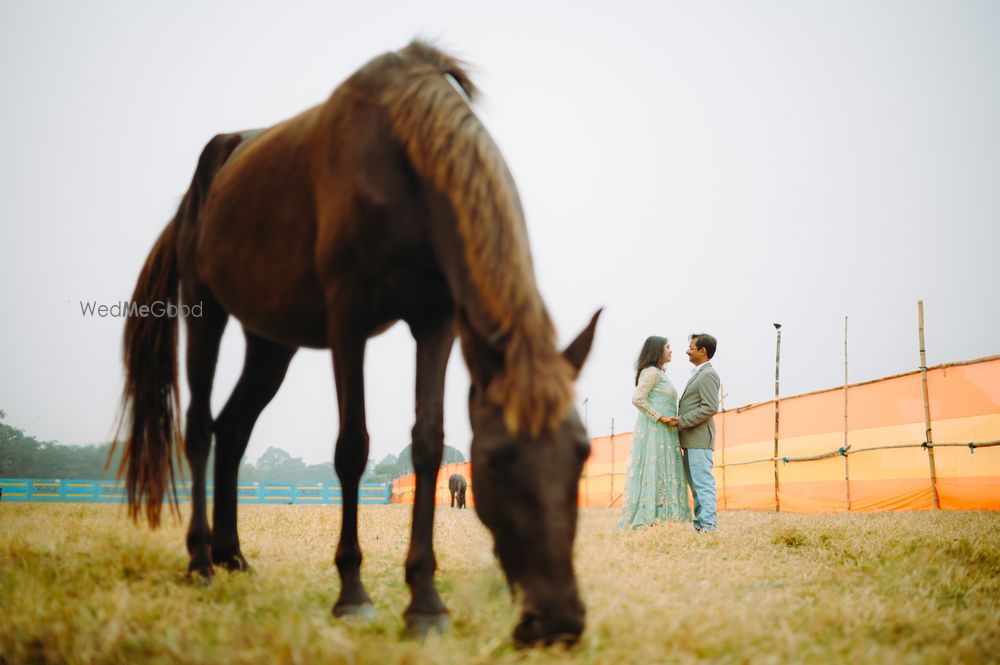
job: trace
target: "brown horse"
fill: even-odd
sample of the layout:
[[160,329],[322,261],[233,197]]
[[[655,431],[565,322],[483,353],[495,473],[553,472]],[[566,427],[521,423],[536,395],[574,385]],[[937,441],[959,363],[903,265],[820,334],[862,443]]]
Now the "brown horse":
[[[175,318],[133,317],[126,322],[124,345],[126,378],[121,421],[127,435],[121,473],[127,480],[130,515],[137,520],[142,510],[155,529],[183,447],[192,475],[192,515],[187,537],[191,576],[211,580],[214,565],[237,571],[248,569],[237,534],[237,469],[256,419],[275,394],[298,347],[331,348],[340,419],[333,464],[343,486],[343,522],[335,558],[342,584],[334,615],[371,615],[373,606],[361,580],[357,520],[358,486],[370,450],[365,420],[363,364],[366,341],[399,320],[406,321],[416,341],[416,418],[412,433],[416,489],[410,546],[404,567],[412,598],[404,614],[408,630],[416,635],[447,624],[447,611],[435,588],[432,537],[436,477],[443,453],[443,396],[446,365],[457,330],[471,377],[472,470],[478,515],[493,534],[498,559],[512,587],[523,591],[525,611],[514,633],[516,643],[575,641],[583,631],[584,613],[571,562],[577,515],[577,482],[590,445],[572,403],[572,383],[590,350],[598,314],[563,354],[556,351],[553,327],[537,290],[519,197],[501,154],[469,106],[476,92],[458,61],[416,41],[403,50],[376,57],[338,87],[327,101],[269,129],[215,136],[202,151],[189,191],[150,253],[136,285],[133,302],[202,303],[201,317],[186,316],[189,399],[184,438],[180,438]],[[245,365],[231,397],[215,419],[209,408],[219,344],[230,315],[242,324],[246,340]],[[206,463],[213,435],[216,443],[215,492],[211,529],[206,510]]]
[[451,500],[450,508],[455,508],[457,501],[457,506],[460,510],[466,508],[466,503],[467,481],[461,474],[452,474],[449,479],[449,488]]

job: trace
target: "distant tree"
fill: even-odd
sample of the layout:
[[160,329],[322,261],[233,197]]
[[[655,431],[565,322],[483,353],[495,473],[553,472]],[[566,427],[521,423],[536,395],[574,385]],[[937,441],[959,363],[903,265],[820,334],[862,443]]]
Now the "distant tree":
[[[401,475],[410,474],[414,472],[412,462],[412,444],[408,444],[400,453],[398,459],[398,465],[401,471]],[[442,459],[442,464],[459,463],[466,461],[463,454],[458,450],[445,444]]]
[[[398,457],[391,454],[386,455],[382,460],[376,463],[370,459],[361,482],[370,483],[384,483],[405,475],[413,473],[411,446],[407,445],[400,453]],[[449,446],[445,446],[442,463],[465,462],[463,454],[459,451]]]
[[25,436],[22,430],[0,423],[0,476],[9,477],[19,477],[17,472],[21,469],[30,468],[40,445],[35,439]]
[[461,451],[445,444],[443,459],[443,464],[458,463],[463,463],[466,461],[464,456]]
[[[274,447],[269,447],[253,466],[253,475],[255,481],[263,482],[336,483],[334,472],[331,464],[324,463],[308,465],[299,457],[293,457],[284,450]],[[251,475],[247,467],[247,476]]]
[[[5,477],[83,479],[110,477],[118,467],[112,466],[109,474],[104,474],[104,462],[110,449],[110,443],[97,446],[69,446],[50,441],[44,442],[38,440],[16,427],[0,422],[0,476]],[[0,417],[5,417],[6,413],[0,410]]]
[[273,447],[269,447],[261,457],[257,461],[255,465],[259,472],[266,474],[281,468],[292,459],[289,453],[279,448]]
[[389,454],[380,461],[375,467],[375,472],[382,475],[391,475],[401,473],[402,469],[400,465],[399,460],[395,455]]
[[389,454],[376,464],[370,477],[367,482],[387,482],[404,474],[396,456]]
[[317,483],[318,482],[330,484],[336,483],[336,478],[332,463],[317,463],[319,464],[306,465],[303,474],[303,482]]
[[[111,479],[116,477],[123,451],[123,445],[117,446],[105,471],[105,465],[112,447],[111,443],[86,446],[65,445],[50,441],[42,442],[13,426],[0,422],[0,476],[14,478]],[[240,483],[263,482],[337,483],[338,479],[331,463],[308,464],[273,445],[254,464],[244,458],[240,463],[238,477]],[[407,445],[399,455],[388,454],[380,461],[369,460],[361,482],[383,483],[413,472],[411,457],[411,446]],[[445,445],[443,463],[466,461],[461,452]],[[178,481],[190,481],[190,472],[186,460],[182,457],[180,468],[176,469]],[[209,454],[207,466],[208,483],[214,483],[215,447]],[[5,418],[5,412],[0,409],[0,421]]]
[[255,465],[245,458],[243,458],[240,463],[238,474],[239,483],[248,483],[257,482],[259,479],[258,473]]

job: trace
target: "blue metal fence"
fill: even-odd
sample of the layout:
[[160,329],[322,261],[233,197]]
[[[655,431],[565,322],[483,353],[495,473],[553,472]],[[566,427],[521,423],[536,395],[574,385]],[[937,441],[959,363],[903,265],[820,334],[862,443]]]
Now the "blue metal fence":
[[[0,479],[1,501],[40,501],[120,503],[126,500],[125,482],[101,480],[49,479]],[[237,493],[238,503],[279,504],[342,504],[342,487],[338,484],[312,483],[255,483],[239,483]],[[358,501],[362,504],[389,504],[391,498],[392,482],[384,484],[361,484]],[[190,501],[190,483],[177,483],[178,498],[182,502]],[[207,495],[210,499],[213,495],[213,485],[207,485]]]

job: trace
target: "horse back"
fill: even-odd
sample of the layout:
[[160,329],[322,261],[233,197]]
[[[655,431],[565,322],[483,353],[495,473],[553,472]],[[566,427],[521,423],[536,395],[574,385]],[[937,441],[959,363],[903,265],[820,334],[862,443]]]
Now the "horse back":
[[[267,130],[241,148],[218,173],[205,206],[196,252],[198,276],[210,289],[221,305],[259,335],[288,345],[326,347],[328,318],[347,318],[371,332],[449,295],[424,226],[427,215],[426,183],[415,174],[404,150],[393,136],[389,118],[381,103],[381,90],[392,73],[370,64],[339,86],[326,102]],[[337,309],[349,293],[352,309]]]
[[261,130],[251,130],[244,132],[217,134],[203,147],[189,187],[182,199],[174,221],[178,250],[178,265],[182,280],[189,282],[197,280],[194,268],[198,238],[201,230],[201,219],[209,194],[219,172],[238,149],[259,134]]

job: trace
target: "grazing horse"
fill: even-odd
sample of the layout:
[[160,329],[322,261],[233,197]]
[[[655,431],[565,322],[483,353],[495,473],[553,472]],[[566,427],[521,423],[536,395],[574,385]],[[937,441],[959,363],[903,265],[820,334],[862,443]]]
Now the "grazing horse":
[[[412,433],[416,491],[405,575],[412,597],[404,613],[408,632],[417,635],[447,625],[447,610],[435,587],[432,536],[436,478],[443,452],[443,398],[446,365],[457,333],[470,374],[471,455],[477,514],[492,533],[499,562],[513,590],[523,594],[523,615],[513,634],[516,644],[576,642],[585,624],[571,557],[577,518],[577,485],[590,442],[572,404],[572,384],[590,350],[599,311],[563,353],[557,351],[553,326],[538,292],[520,200],[501,153],[469,106],[477,92],[458,61],[426,44],[415,42],[400,51],[377,56],[341,84],[325,102],[271,128],[216,136],[206,145],[176,215],[159,236],[138,278],[132,301],[202,304],[201,317],[186,316],[189,395],[184,436],[180,437],[176,317],[129,317],[124,330],[125,386],[119,427],[126,432],[120,474],[126,478],[130,517],[157,526],[183,449],[190,467],[192,511],[187,537],[190,576],[210,581],[217,565],[232,571],[248,569],[237,533],[237,470],[256,419],[275,394],[298,347],[330,348],[340,415],[333,465],[343,487],[343,518],[335,559],[341,584],[333,615],[372,615],[374,606],[361,581],[357,520],[359,482],[368,457],[363,370],[366,341],[402,319],[416,341],[416,415]],[[210,399],[220,342],[229,317],[239,320],[247,340],[242,374],[222,411],[213,418]],[[210,527],[206,504],[206,463],[214,435],[216,448],[213,519]]]
[[451,498],[451,507],[455,508],[457,499],[458,508],[462,509],[466,507],[466,500],[467,482],[463,475],[459,474],[452,474],[449,479],[449,487]]

